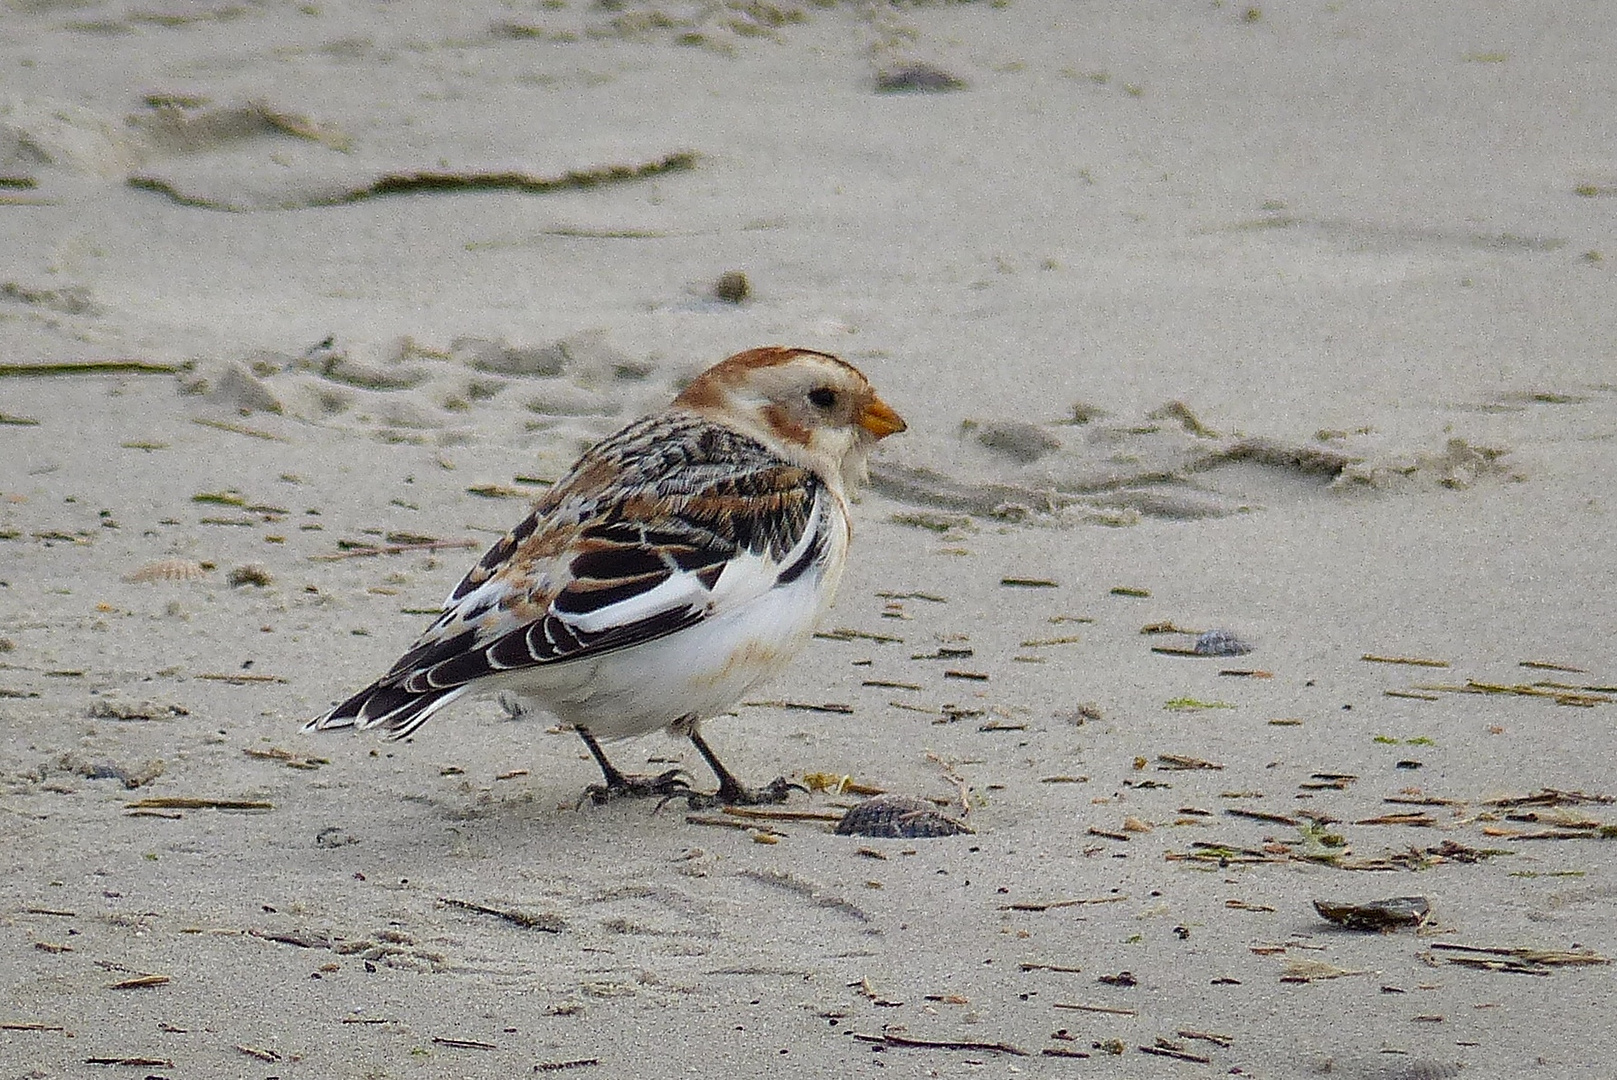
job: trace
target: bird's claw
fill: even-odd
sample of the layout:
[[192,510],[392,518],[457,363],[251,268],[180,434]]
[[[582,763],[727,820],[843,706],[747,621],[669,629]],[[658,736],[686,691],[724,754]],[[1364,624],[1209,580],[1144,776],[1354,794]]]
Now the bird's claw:
[[659,797],[665,802],[669,799],[691,794],[689,781],[685,777],[684,770],[675,768],[654,776],[619,774],[610,783],[588,785],[579,801],[579,807],[587,800],[598,807],[618,799]]
[[669,797],[684,797],[687,801],[688,809],[699,810],[731,805],[748,806],[774,805],[786,802],[791,791],[795,790],[807,794],[809,790],[802,785],[789,781],[784,777],[777,777],[768,784],[758,788],[749,788],[739,784],[727,787],[722,785],[718,791],[710,793],[687,791],[678,793]]

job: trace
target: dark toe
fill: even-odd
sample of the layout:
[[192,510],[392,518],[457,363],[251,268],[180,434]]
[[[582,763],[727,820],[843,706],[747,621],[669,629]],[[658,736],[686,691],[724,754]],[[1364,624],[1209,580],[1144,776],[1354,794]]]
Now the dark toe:
[[749,788],[739,784],[721,786],[717,792],[703,793],[688,791],[680,793],[680,797],[687,798],[689,809],[707,809],[727,805],[755,806],[779,804],[788,801],[790,792],[794,790],[807,793],[808,789],[783,777],[778,777],[762,788]]
[[665,799],[690,794],[690,785],[682,770],[675,768],[655,776],[631,775],[619,775],[612,783],[591,785],[585,789],[579,804],[587,800],[598,806],[620,799],[634,799],[655,797]]

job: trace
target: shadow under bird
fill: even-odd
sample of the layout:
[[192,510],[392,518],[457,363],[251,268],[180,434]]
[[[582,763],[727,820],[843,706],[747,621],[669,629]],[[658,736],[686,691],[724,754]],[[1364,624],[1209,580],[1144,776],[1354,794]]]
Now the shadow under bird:
[[[727,710],[799,652],[833,599],[851,540],[847,490],[864,480],[867,456],[877,441],[907,427],[856,368],[828,353],[766,346],[736,354],[701,373],[664,411],[639,419],[587,450],[526,518],[490,548],[453,590],[438,617],[384,676],[305,725],[305,730],[378,727],[395,739],[407,737],[440,710],[467,695],[502,691],[516,696],[520,708],[539,707],[578,732],[602,770],[604,782],[587,790],[597,802],[624,795],[683,796],[694,804],[783,802],[792,786],[783,777],[760,789],[746,788],[723,766],[700,732],[701,722]],[[694,792],[676,768],[655,777],[624,774],[610,762],[600,743],[661,730],[689,738],[719,780],[712,795]]]

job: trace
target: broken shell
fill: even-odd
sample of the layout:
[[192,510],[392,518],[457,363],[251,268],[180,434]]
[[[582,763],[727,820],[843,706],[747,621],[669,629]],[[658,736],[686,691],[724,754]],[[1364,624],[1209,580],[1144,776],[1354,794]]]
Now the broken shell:
[[974,831],[965,823],[945,815],[930,801],[912,796],[885,794],[870,798],[850,808],[835,826],[835,834],[871,837],[915,839],[955,835]]
[[1408,896],[1358,903],[1314,900],[1312,905],[1323,918],[1349,929],[1377,931],[1389,931],[1401,926],[1419,926],[1425,923],[1431,914],[1430,904],[1426,897]]

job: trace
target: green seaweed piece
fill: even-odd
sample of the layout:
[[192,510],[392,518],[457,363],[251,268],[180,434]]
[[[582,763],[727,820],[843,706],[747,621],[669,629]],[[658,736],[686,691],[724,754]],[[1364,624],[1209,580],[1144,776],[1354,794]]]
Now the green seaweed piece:
[[1205,701],[1188,697],[1172,698],[1163,704],[1163,708],[1168,711],[1193,711],[1217,709],[1236,709],[1234,704],[1218,701]]

